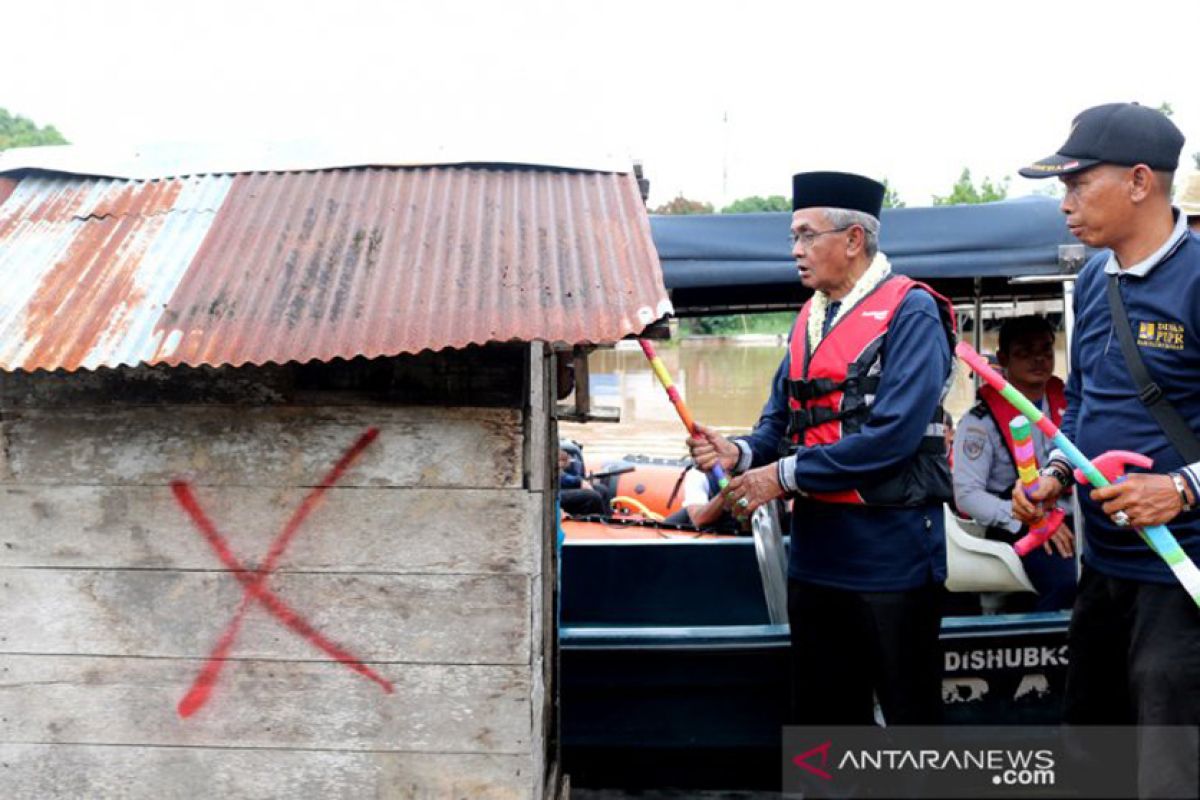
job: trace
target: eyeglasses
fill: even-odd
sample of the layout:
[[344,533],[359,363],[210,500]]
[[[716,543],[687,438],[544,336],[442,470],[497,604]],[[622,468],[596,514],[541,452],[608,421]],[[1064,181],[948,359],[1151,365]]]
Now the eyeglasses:
[[840,227],[822,231],[814,231],[806,229],[798,233],[793,232],[789,235],[793,248],[797,242],[802,243],[805,249],[810,248],[818,237],[828,234],[843,232],[855,226],[852,224]]

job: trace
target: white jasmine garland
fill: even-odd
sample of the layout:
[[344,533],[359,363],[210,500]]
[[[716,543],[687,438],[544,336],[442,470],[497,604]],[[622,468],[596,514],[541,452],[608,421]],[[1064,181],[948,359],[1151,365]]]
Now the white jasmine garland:
[[[831,326],[834,324],[886,278],[890,275],[891,269],[890,264],[883,252],[879,250],[868,268],[848,293],[842,300]],[[816,291],[811,300],[807,328],[807,339],[810,352],[814,351],[821,340],[830,299],[826,292]]]

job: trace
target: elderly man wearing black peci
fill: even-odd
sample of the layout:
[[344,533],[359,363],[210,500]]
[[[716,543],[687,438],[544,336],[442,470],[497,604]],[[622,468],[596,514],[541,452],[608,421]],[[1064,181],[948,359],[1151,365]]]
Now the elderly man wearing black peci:
[[802,284],[815,293],[801,310],[760,419],[750,436],[731,441],[704,427],[687,445],[702,469],[718,461],[734,474],[726,495],[735,512],[745,516],[773,498],[794,497],[788,592],[792,632],[794,721],[801,724],[873,724],[876,694],[888,725],[936,723],[941,717],[939,632],[945,564],[943,504],[951,494],[941,403],[950,373],[954,332],[952,305],[925,286],[894,273],[877,243],[884,186],[866,177],[838,172],[813,172],[793,176],[792,248]]

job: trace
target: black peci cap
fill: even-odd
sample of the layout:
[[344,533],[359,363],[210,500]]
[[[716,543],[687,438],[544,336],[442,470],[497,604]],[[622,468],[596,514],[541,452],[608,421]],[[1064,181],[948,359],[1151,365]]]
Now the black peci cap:
[[1178,167],[1179,157],[1184,141],[1183,135],[1171,120],[1159,111],[1133,103],[1112,103],[1089,108],[1075,117],[1069,136],[1057,153],[1018,170],[1026,178],[1045,178],[1074,173],[1102,163],[1130,166],[1144,164],[1156,171],[1173,171]]
[[838,208],[860,211],[876,218],[880,217],[885,189],[884,185],[872,179],[849,173],[824,171],[800,173],[793,175],[793,211],[808,208]]

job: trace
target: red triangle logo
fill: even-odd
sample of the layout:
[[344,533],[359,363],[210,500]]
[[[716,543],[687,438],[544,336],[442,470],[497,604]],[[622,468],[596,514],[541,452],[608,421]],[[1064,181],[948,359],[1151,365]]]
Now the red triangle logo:
[[828,764],[828,755],[831,745],[831,741],[827,741],[791,759],[795,765],[825,780],[832,780],[832,775],[825,770],[808,762],[810,758],[819,755],[821,768]]

